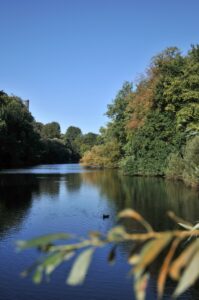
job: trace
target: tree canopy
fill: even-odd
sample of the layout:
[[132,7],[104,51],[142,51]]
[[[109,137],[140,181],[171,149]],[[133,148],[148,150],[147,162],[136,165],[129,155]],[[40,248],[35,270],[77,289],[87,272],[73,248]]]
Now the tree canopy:
[[18,166],[31,165],[42,163],[57,163],[78,162],[82,154],[87,150],[88,150],[95,144],[97,135],[90,133],[83,135],[80,128],[70,126],[67,131],[66,135],[62,135],[59,123],[54,121],[46,124],[40,122],[36,122],[21,98],[14,96],[10,96],[0,90],[0,168],[5,168]]
[[[110,120],[106,127],[102,128],[100,137],[98,138],[104,146],[111,141],[116,140],[119,146],[120,152],[117,165],[121,167],[126,174],[135,175],[156,175],[164,176],[167,174],[170,158],[171,157],[184,157],[190,140],[199,134],[199,45],[191,47],[186,55],[182,55],[179,49],[175,47],[168,48],[159,54],[152,58],[151,63],[146,72],[137,83],[133,90],[131,83],[126,82],[118,93],[112,104],[108,105],[107,114]],[[90,153],[86,153],[82,160],[83,165],[89,164],[89,156],[97,164],[98,160],[93,157],[97,154],[95,146]],[[194,182],[199,185],[199,179],[194,170],[195,178]],[[109,154],[105,152],[102,156],[107,157],[107,160],[111,159]]]

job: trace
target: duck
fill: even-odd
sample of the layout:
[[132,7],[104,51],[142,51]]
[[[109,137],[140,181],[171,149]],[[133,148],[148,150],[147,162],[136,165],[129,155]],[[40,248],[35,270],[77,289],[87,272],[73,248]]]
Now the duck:
[[108,214],[103,214],[103,219],[106,219],[110,217],[110,215]]

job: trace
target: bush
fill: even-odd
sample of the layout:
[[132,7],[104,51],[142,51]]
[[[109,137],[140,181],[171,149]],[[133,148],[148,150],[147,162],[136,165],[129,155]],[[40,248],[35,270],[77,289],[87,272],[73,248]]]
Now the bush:
[[199,136],[195,136],[195,137],[189,140],[188,141],[185,147],[184,153],[182,158],[179,154],[173,153],[171,154],[168,160],[168,166],[166,170],[166,176],[169,178],[179,179],[184,181],[187,185],[195,187],[199,187]]
[[188,142],[185,149],[184,157],[184,161],[185,167],[182,176],[185,183],[191,186],[199,187],[199,136],[197,136],[188,141]]
[[80,162],[83,166],[88,167],[107,168],[117,168],[118,166],[118,162],[120,155],[120,150],[118,142],[114,140],[104,144],[96,146],[93,147],[90,151],[86,152]]
[[169,156],[168,161],[168,167],[166,169],[165,173],[168,178],[176,179],[178,180],[182,180],[182,176],[184,169],[184,161],[182,157],[181,157],[179,153],[173,153]]

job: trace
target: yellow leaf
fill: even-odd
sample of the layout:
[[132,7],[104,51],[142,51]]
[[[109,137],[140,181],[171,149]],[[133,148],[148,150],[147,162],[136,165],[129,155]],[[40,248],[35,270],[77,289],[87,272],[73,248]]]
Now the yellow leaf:
[[131,218],[139,222],[145,227],[148,232],[153,231],[153,229],[149,223],[137,212],[131,209],[127,209],[125,210],[124,210],[120,213],[119,213],[118,217],[121,218]]
[[183,273],[182,277],[175,291],[174,296],[176,297],[180,295],[181,294],[192,285],[193,285],[199,276],[199,251],[197,251],[194,255],[192,259],[187,267]]
[[150,241],[146,244],[142,250],[140,255],[140,259],[134,270],[136,277],[139,277],[147,266],[149,266],[154,260],[168,244],[170,241],[172,237],[172,235],[168,233],[163,236],[163,237]]
[[134,286],[134,290],[136,295],[136,300],[144,300],[146,295],[146,290],[149,278],[149,274],[144,274],[142,277],[137,280],[136,281]]
[[94,252],[94,248],[89,248],[81,253],[78,257],[73,265],[72,269],[69,275],[67,280],[67,284],[72,285],[77,285],[82,284],[86,275]]
[[160,271],[157,284],[158,290],[158,295],[159,299],[161,299],[163,295],[166,279],[169,271],[169,267],[172,259],[179,244],[180,240],[181,239],[175,239],[172,244],[168,253],[164,261]]
[[191,245],[189,245],[173,263],[171,266],[170,271],[170,276],[175,280],[179,280],[181,271],[188,263],[194,254],[199,248],[199,241],[195,240],[197,241],[192,242]]

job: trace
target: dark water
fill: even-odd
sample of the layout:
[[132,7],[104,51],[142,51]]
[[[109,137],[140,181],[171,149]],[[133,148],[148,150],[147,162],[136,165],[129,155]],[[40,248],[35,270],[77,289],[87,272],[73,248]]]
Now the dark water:
[[[70,287],[64,284],[71,264],[60,266],[52,276],[50,281],[37,286],[33,284],[30,278],[23,279],[18,275],[35,260],[38,253],[32,250],[21,253],[15,253],[14,241],[21,239],[29,239],[42,234],[66,231],[85,236],[90,229],[105,232],[112,226],[116,224],[116,215],[118,211],[128,207],[134,208],[144,216],[156,230],[164,230],[175,226],[166,216],[166,211],[171,210],[182,217],[193,222],[199,219],[199,197],[196,191],[186,188],[183,184],[178,182],[174,183],[155,178],[138,178],[126,177],[115,171],[92,171],[84,170],[78,165],[47,165],[17,170],[12,170],[0,174],[0,300],[58,300],[69,299],[106,300],[135,299],[132,289],[132,278],[128,277],[129,267],[125,262],[128,246],[120,247],[117,256],[117,263],[113,266],[108,266],[107,261],[109,247],[102,248],[96,252],[84,285],[77,287]],[[157,273],[154,267],[146,299],[156,300],[156,283]],[[199,299],[198,290],[192,289],[183,295],[180,299]],[[168,283],[164,299],[171,299],[170,295],[173,288],[172,284]],[[110,218],[103,220],[102,214],[110,214]]]

